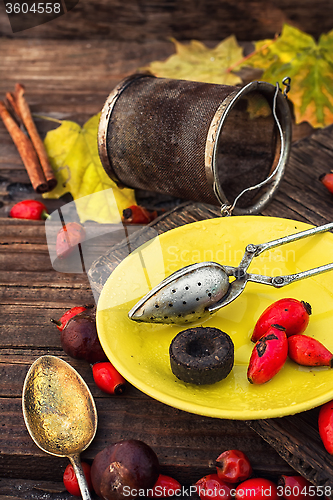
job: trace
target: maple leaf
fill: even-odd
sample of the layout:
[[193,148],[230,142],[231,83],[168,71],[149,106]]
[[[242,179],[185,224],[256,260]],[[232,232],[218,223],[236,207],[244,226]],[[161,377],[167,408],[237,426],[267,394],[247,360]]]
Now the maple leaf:
[[256,49],[252,56],[246,60],[250,66],[264,69],[262,79],[273,84],[281,81],[288,75],[291,79],[291,89],[288,95],[293,103],[296,123],[306,121],[316,128],[326,126],[333,123],[333,30],[327,34],[322,34],[317,43],[311,36],[291,26],[285,24],[280,35],[273,44],[266,40],[255,43]]
[[81,222],[91,220],[102,223],[118,223],[123,210],[131,205],[136,204],[133,189],[119,189],[106,173],[101,163],[98,152],[97,133],[100,113],[91,118],[81,127],[77,123],[70,121],[63,121],[59,127],[47,133],[44,142],[51,164],[58,182],[56,189],[44,194],[44,198],[59,198],[66,193],[71,193],[76,204],[77,211]]
[[172,38],[177,53],[172,55],[165,61],[157,61],[151,62],[149,66],[141,69],[148,70],[154,75],[158,77],[171,78],[195,81],[218,84],[231,85],[233,86],[242,83],[241,78],[235,74],[228,71],[228,68],[239,61],[242,57],[243,49],[239,46],[235,37],[230,36],[218,44],[215,48],[211,49],[207,47],[201,42],[193,40],[188,44],[183,44]]

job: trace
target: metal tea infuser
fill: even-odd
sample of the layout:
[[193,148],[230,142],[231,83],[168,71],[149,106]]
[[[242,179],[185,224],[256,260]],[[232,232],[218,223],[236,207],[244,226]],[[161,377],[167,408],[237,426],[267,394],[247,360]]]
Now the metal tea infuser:
[[150,74],[135,74],[126,78],[109,94],[101,113],[98,134],[99,155],[107,175],[120,187],[127,187],[171,195],[177,198],[221,206],[223,215],[246,215],[259,213],[272,199],[282,179],[290,152],[292,123],[287,95],[290,85],[290,77],[283,78],[284,91],[269,83],[261,81],[250,82],[242,87],[154,77]]
[[[203,319],[229,304],[241,294],[249,281],[273,286],[279,288],[300,280],[329,271],[333,269],[333,263],[328,264],[295,274],[273,277],[247,273],[247,269],[254,258],[260,255],[264,251],[320,233],[333,229],[333,222],[290,235],[262,244],[248,244],[240,264],[236,267],[222,265],[210,261],[192,264],[177,271],[172,274],[155,287],[134,306],[128,314],[129,319],[139,322],[177,324],[189,323]],[[231,276],[235,279],[230,282]]]

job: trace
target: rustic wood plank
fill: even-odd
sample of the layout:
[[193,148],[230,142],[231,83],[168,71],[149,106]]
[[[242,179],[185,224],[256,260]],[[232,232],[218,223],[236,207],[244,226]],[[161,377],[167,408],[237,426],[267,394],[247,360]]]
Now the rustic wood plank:
[[36,273],[33,271],[10,271],[4,270],[1,272],[0,285],[13,286],[18,286],[18,282],[23,287],[30,286],[32,282],[36,286],[51,286],[54,288],[67,288],[72,289],[84,287],[88,288],[89,286],[86,275],[84,273],[80,274],[66,273],[57,272],[52,269],[50,272]]
[[[2,500],[20,500],[24,499],[45,500],[46,498],[49,500],[73,500],[78,497],[74,497],[67,492],[62,482],[40,481],[5,479],[0,479],[0,494]],[[97,498],[94,494],[93,499]]]
[[22,301],[11,304],[7,304],[0,301],[2,313],[2,322],[0,340],[0,348],[7,348],[15,346],[34,348],[43,347],[47,349],[51,347],[56,348],[61,347],[59,333],[55,325],[51,323],[50,318],[59,319],[64,312],[71,307],[80,304],[95,303],[90,289],[84,294],[77,295],[73,292],[62,302],[39,302],[37,297],[33,300]]
[[[72,40],[69,45],[67,39],[57,40],[43,40],[43,44],[30,40],[22,41],[15,37],[15,39],[1,39],[0,50],[0,57],[3,62],[2,72],[7,75],[0,83],[0,93],[2,97],[18,80],[26,85],[26,96],[33,112],[43,114],[50,111],[55,119],[69,119],[75,114],[88,118],[100,110],[104,103],[107,96],[118,82],[126,76],[134,72],[154,59],[163,59],[174,53],[174,45],[169,41],[151,41],[139,45],[134,42],[125,42],[114,40],[91,40],[85,43],[80,40]],[[53,57],[48,57],[51,52]],[[45,97],[42,101],[41,96]]]
[[[132,398],[119,397],[95,398],[99,419],[97,434],[89,448],[82,453],[82,459],[92,461],[96,453],[112,442],[129,438],[143,440],[151,446],[157,454],[163,471],[177,478],[184,484],[191,484],[197,480],[205,473],[215,472],[215,460],[222,450],[234,447],[242,449],[249,457],[257,474],[276,477],[281,473],[289,474],[293,471],[281,458],[242,421],[227,421],[194,415],[169,407],[148,397]],[[0,436],[0,448],[3,459],[0,463],[0,476],[5,477],[22,477],[22,460],[26,467],[24,476],[31,479],[60,481],[66,461],[47,455],[36,447],[24,426],[20,398],[0,398],[2,432]],[[13,455],[13,447],[15,447],[16,464],[10,459]]]
[[[94,3],[90,0],[78,4],[72,11],[50,22],[26,31],[15,33],[16,37],[27,38],[31,37],[40,38],[74,39],[79,38],[88,39],[92,38],[135,41],[140,42],[147,40],[165,39],[172,36],[184,39],[217,39],[234,34],[241,40],[255,40],[274,37],[275,33],[281,30],[283,23],[287,22],[315,36],[331,29],[332,4],[327,0],[319,0],[315,3],[310,0],[295,0],[291,2],[287,0],[253,1],[240,0],[236,4],[230,0],[219,2],[212,0],[199,1],[194,3],[190,0],[174,0],[158,3],[151,0],[145,0],[138,3],[133,0],[128,1],[125,8],[121,0],[99,0]],[[7,36],[13,36],[4,8],[1,3],[0,18],[0,34]]]

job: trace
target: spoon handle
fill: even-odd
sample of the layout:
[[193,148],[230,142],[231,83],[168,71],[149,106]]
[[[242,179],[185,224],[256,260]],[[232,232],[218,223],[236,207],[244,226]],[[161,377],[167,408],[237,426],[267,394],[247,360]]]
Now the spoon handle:
[[91,498],[86,479],[81,465],[80,458],[79,454],[75,455],[72,455],[68,456],[69,459],[73,467],[79,486],[81,494],[83,500],[91,500]]

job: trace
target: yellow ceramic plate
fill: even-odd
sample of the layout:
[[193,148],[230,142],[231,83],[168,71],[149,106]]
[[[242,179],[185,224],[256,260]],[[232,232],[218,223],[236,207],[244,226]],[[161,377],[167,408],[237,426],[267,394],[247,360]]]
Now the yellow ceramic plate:
[[[247,216],[212,219],[187,225],[163,234],[128,256],[114,271],[103,288],[97,311],[97,324],[100,341],[109,359],[128,381],[148,395],[164,403],[186,411],[213,417],[236,419],[250,419],[278,417],[299,412],[315,407],[333,398],[333,369],[325,367],[312,368],[300,366],[288,359],[284,367],[271,381],[259,386],[251,385],[246,377],[248,362],[253,346],[250,337],[254,324],[266,307],[280,298],[291,297],[309,302],[313,311],[306,334],[316,338],[333,352],[333,271],[291,284],[279,290],[267,285],[248,283],[244,291],[233,303],[221,309],[204,322],[204,326],[214,326],[230,334],[235,346],[235,362],[233,370],[225,380],[211,385],[198,386],[181,382],[171,372],[168,353],[170,342],[177,333],[187,327],[138,323],[128,319],[127,314],[134,304],[154,286],[174,271],[192,263],[210,260],[237,267],[248,243],[262,243],[309,228],[307,224],[284,219],[256,216]],[[253,260],[248,272],[275,276],[298,272],[332,262],[333,252],[333,234],[324,233],[265,252]]]

